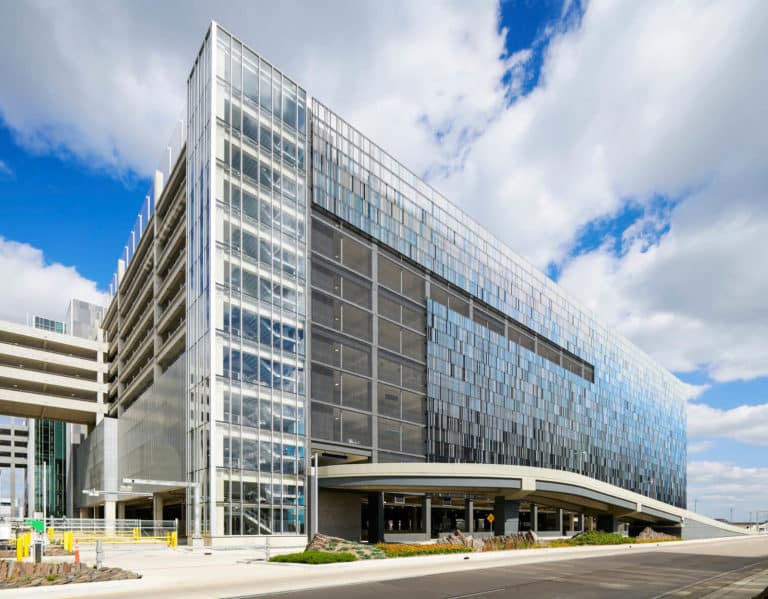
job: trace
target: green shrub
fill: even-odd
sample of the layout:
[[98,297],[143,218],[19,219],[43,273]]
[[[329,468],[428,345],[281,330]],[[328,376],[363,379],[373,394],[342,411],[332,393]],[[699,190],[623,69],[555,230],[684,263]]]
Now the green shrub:
[[574,546],[587,545],[614,545],[636,543],[635,537],[625,537],[620,534],[594,530],[595,531],[588,531],[569,539],[555,539],[549,542],[547,546],[554,547]]
[[274,556],[269,559],[270,562],[293,563],[318,564],[326,564],[330,563],[355,561],[357,558],[353,553],[343,552],[336,553],[317,551],[305,551],[298,553],[286,554]]
[[617,533],[610,533],[597,530],[585,532],[571,539],[572,543],[575,545],[612,545],[634,543],[636,540],[632,537],[625,537]]

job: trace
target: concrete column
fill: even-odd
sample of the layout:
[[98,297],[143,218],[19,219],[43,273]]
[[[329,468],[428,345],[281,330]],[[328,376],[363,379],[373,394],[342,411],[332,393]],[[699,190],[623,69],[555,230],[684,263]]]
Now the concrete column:
[[163,514],[164,500],[162,495],[154,494],[153,497],[153,520],[163,520]]
[[508,500],[502,496],[496,496],[494,504],[494,518],[493,527],[495,536],[504,536],[519,533],[519,516],[520,500]]
[[11,517],[18,517],[23,515],[23,509],[21,510],[18,509],[16,494],[15,479],[15,465],[14,460],[11,460],[9,471],[9,478],[10,484],[9,491],[9,495],[11,503]]
[[559,509],[558,514],[559,512],[559,522],[560,536],[563,536],[565,531],[564,532],[563,525],[563,509]]
[[474,532],[474,512],[473,499],[469,498],[465,498],[465,532],[470,534]]
[[368,518],[369,522],[368,533],[368,539],[369,543],[376,543],[384,541],[385,524],[384,519],[384,496],[383,492],[368,493]]
[[532,528],[535,533],[538,533],[538,506],[532,503],[531,508],[531,518]]
[[114,534],[115,527],[116,511],[116,500],[106,500],[104,506],[104,510],[105,530],[106,534]]
[[[153,495],[153,520],[158,521],[163,519],[163,512],[164,500],[162,496],[157,493]],[[160,530],[156,524],[154,533],[157,537],[160,533]]]
[[423,524],[422,528],[424,529],[425,533],[426,539],[431,539],[431,497],[427,495],[423,498],[423,502],[422,504],[423,508],[422,512]]
[[89,508],[83,507],[82,506],[79,510],[79,518],[84,519],[86,519],[90,517],[89,512]]
[[124,520],[125,516],[126,506],[124,502],[121,502],[117,503],[117,519],[120,520]]

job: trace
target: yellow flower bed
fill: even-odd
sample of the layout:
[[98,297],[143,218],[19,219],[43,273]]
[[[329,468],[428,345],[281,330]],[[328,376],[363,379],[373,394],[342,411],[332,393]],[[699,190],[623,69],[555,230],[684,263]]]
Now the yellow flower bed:
[[457,553],[471,552],[473,549],[460,545],[436,544],[421,545],[417,544],[380,543],[376,546],[382,549],[387,557],[402,557],[422,555]]

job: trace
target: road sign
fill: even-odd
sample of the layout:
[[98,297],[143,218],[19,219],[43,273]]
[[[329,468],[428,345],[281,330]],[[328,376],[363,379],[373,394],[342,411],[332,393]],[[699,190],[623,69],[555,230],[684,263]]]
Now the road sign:
[[494,514],[492,513],[490,513],[486,518],[491,524],[494,522],[495,518]]

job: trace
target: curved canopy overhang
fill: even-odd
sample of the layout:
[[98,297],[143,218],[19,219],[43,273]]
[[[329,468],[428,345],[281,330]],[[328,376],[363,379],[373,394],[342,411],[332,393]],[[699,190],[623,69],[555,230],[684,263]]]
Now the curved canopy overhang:
[[319,467],[318,485],[323,488],[367,492],[382,491],[408,493],[459,494],[489,496],[503,496],[508,499],[522,499],[537,504],[584,512],[591,515],[610,514],[627,521],[642,521],[667,525],[682,525],[689,519],[743,534],[743,530],[659,501],[580,474],[557,470],[520,466],[455,463],[359,463]]

